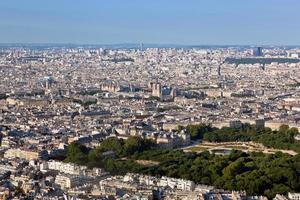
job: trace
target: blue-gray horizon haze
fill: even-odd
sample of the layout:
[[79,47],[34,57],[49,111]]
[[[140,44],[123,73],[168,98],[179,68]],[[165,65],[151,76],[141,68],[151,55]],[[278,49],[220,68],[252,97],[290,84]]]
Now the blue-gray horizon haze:
[[0,43],[59,43],[92,44],[142,43],[159,44],[206,45],[300,45],[300,24],[296,22],[300,17],[300,12],[296,11],[300,6],[300,0],[253,0],[249,1],[233,0],[191,0],[187,1],[179,0],[132,0],[128,1],[120,0],[54,0],[48,1],[30,0],[24,1],[20,0],[0,1]]

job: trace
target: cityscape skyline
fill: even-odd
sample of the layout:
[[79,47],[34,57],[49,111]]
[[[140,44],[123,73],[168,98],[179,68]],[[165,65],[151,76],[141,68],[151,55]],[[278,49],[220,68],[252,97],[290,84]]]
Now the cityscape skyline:
[[300,27],[296,20],[300,18],[300,0],[253,0],[249,1],[233,0],[109,0],[53,0],[49,1],[33,0],[10,0],[0,2],[0,200],[203,200],[300,200]]
[[115,0],[107,2],[90,0],[86,1],[61,1],[41,2],[34,0],[24,2],[15,0],[0,2],[0,43],[57,43],[90,44],[142,43],[169,44],[194,45],[300,45],[299,37],[300,27],[292,20],[300,17],[297,8],[300,3],[295,0],[281,1],[275,0],[243,2],[232,0],[224,2],[219,0],[207,1],[190,1],[188,4],[182,1],[134,1],[126,2]]

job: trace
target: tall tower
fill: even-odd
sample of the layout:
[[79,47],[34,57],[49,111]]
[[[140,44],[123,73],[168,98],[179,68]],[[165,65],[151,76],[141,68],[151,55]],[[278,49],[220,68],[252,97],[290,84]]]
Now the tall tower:
[[47,80],[45,82],[45,89],[48,90],[50,89],[50,82],[51,81]]
[[221,65],[219,65],[217,71],[218,77],[221,77]]
[[159,83],[154,83],[150,86],[152,86],[152,96],[158,97],[161,98],[162,94],[161,84]]
[[140,43],[140,51],[143,51],[144,49],[144,44],[142,43]]

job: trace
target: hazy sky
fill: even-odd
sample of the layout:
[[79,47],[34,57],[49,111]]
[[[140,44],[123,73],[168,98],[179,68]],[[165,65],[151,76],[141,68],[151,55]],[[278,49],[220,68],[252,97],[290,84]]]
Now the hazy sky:
[[106,44],[136,42],[170,44],[193,44],[197,45],[206,44],[251,44],[258,45],[275,44],[300,45],[300,0],[0,0],[0,43],[24,42],[29,43],[77,43]]

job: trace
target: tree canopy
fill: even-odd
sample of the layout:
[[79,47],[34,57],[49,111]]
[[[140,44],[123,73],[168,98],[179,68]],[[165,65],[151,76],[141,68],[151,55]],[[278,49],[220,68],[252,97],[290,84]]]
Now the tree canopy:
[[[88,166],[91,167],[101,167],[113,174],[124,174],[128,172],[140,173],[155,176],[167,176],[192,180],[199,184],[206,184],[230,190],[245,190],[248,195],[264,195],[270,198],[274,198],[276,194],[287,194],[287,192],[300,191],[300,155],[292,156],[278,152],[274,154],[252,153],[248,154],[240,151],[232,151],[230,155],[220,156],[204,152],[199,154],[193,153],[186,153],[181,150],[156,150],[153,141],[137,137],[131,137],[125,140],[114,138],[109,138],[105,140],[95,149],[89,150],[83,146],[74,143],[70,144],[68,148],[66,161]],[[260,142],[267,146],[272,147],[288,149],[293,149],[299,153],[299,142],[295,141],[294,136],[298,134],[298,130],[287,126],[281,126],[278,131],[273,131],[267,128],[263,129],[258,129],[245,123],[240,129],[225,128],[217,129],[210,126],[211,125],[191,125],[187,127],[187,131],[191,133],[194,139],[203,139],[215,142],[232,141],[253,141]],[[159,164],[149,166],[140,164],[136,160],[144,160],[155,161]],[[115,157],[109,157],[103,156],[103,152],[114,151],[116,155]]]

